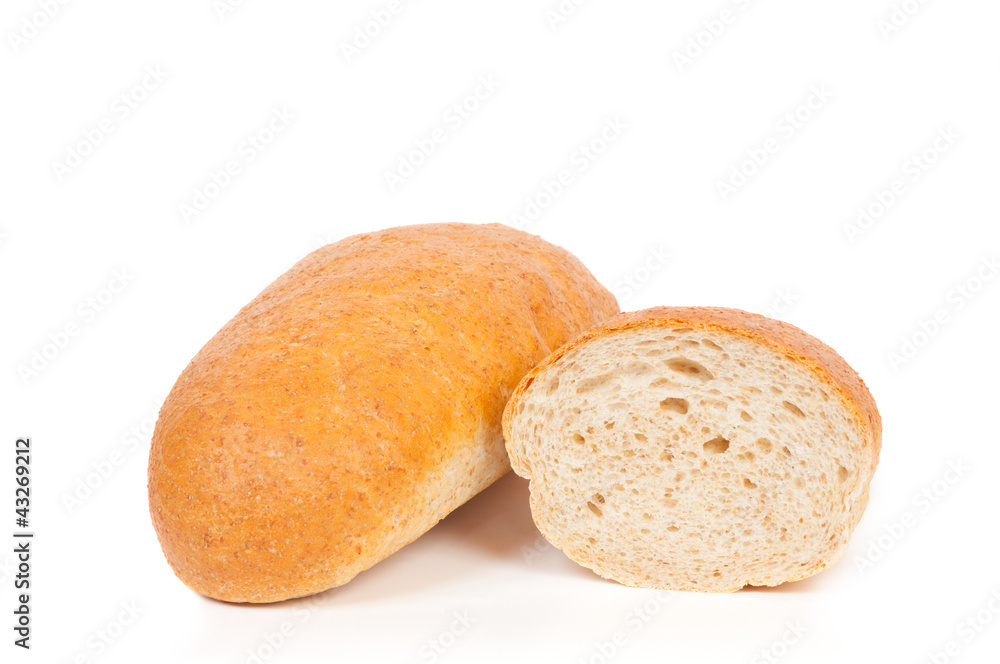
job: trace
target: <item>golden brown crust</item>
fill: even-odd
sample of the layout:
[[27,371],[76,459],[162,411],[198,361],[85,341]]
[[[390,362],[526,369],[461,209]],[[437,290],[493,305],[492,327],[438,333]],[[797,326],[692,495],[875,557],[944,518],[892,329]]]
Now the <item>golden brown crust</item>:
[[537,375],[569,352],[593,339],[627,329],[684,325],[689,327],[722,330],[750,338],[788,355],[809,368],[825,383],[840,395],[857,420],[866,440],[871,445],[870,473],[874,473],[881,447],[882,421],[873,397],[862,379],[837,352],[819,340],[793,325],[756,314],[735,309],[715,307],[656,307],[644,310],[622,313],[591,328],[564,345],[549,356],[526,375],[512,394],[504,413],[503,422],[505,433],[509,432],[510,422],[525,391]]
[[619,311],[614,299],[573,255],[532,235],[500,225],[434,224],[396,228],[351,237],[313,252],[269,286],[211,339],[183,372],[163,406],[152,440],[149,469],[149,496],[152,519],[166,557],[179,578],[199,593],[227,601],[266,602],[307,595],[340,585],[423,533],[442,517],[509,469],[500,434],[502,408],[518,380],[536,363],[575,334]]

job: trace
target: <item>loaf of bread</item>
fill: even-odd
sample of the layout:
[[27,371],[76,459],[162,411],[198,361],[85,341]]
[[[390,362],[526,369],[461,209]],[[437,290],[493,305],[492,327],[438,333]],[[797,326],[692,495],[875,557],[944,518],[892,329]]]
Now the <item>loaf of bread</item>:
[[539,238],[501,225],[438,224],[397,228],[351,237],[313,252],[269,286],[216,334],[182,373],[162,407],[152,440],[147,483],[152,521],[167,560],[180,580],[202,595],[234,602],[269,602],[309,595],[344,583],[413,540],[510,469],[500,428],[503,406],[522,376],[553,350],[583,330],[619,312],[615,299],[573,255]]
[[881,420],[872,397],[862,380],[835,351],[792,325],[736,310],[712,308],[659,308],[618,315],[564,345],[524,378],[506,406],[503,422],[507,446],[514,472],[529,479],[532,516],[544,536],[572,559],[607,578],[635,587],[731,593],[749,584],[772,586],[812,575],[840,558],[865,507],[881,443]]

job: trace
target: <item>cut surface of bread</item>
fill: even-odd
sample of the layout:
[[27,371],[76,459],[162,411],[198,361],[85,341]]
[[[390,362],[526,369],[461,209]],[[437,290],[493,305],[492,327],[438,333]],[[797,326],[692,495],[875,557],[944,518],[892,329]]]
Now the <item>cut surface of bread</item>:
[[719,592],[733,592],[747,585],[774,585],[808,577],[840,558],[864,510],[880,447],[882,424],[873,399],[861,379],[833,349],[791,325],[742,311],[714,308],[660,308],[618,315],[564,345],[525,377],[506,406],[504,421],[506,443],[514,472],[530,480],[532,518],[546,538],[574,560],[605,577],[634,587]]

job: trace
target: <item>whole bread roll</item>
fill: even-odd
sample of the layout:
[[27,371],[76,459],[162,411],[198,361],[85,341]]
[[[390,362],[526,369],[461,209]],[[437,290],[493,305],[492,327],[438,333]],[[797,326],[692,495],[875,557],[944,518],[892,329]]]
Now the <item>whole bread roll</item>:
[[587,331],[552,354],[524,378],[506,406],[504,421],[506,443],[514,471],[530,481],[532,515],[544,537],[574,560],[605,577],[634,587],[731,593],[747,585],[772,586],[812,575],[840,558],[867,504],[870,482],[878,461],[882,428],[876,404],[861,378],[834,350],[792,325],[730,308],[663,308],[621,314]]
[[503,407],[520,378],[551,351],[585,329],[618,312],[616,300],[573,255],[539,238],[501,225],[436,224],[395,228],[351,237],[313,252],[276,280],[213,337],[182,373],[162,407],[152,440],[148,478],[149,501],[153,524],[169,564],[184,583],[202,595],[233,602],[270,602],[309,595],[342,584],[404,546],[510,469],[500,428]]

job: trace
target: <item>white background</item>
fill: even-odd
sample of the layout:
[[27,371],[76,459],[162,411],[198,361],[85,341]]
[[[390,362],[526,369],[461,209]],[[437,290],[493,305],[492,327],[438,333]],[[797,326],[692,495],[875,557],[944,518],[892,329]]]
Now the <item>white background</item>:
[[[908,2],[892,31],[890,0],[811,3],[791,0],[668,2],[591,0],[554,26],[546,14],[557,2],[409,1],[349,62],[342,47],[388,2],[246,2],[221,16],[211,1],[162,3],[97,0],[64,4],[47,20],[33,0],[6,0],[0,13],[0,308],[3,312],[0,391],[4,542],[13,531],[13,444],[18,435],[33,438],[33,649],[13,647],[13,545],[2,547],[4,662],[246,662],[253,651],[267,662],[673,662],[786,662],[927,662],[953,641],[958,654],[933,661],[995,662],[1000,647],[999,589],[997,374],[1000,284],[986,261],[1000,253],[996,188],[1000,122],[1000,4],[986,0]],[[227,605],[201,598],[175,579],[160,552],[147,512],[145,474],[150,429],[161,399],[199,347],[261,289],[314,247],[358,232],[405,224],[445,221],[510,223],[531,198],[545,207],[525,228],[576,253],[630,310],[656,305],[724,305],[773,314],[805,329],[839,350],[870,384],[885,421],[884,446],[867,511],[842,561],[807,581],[728,595],[676,594],[670,598],[605,582],[539,540],[528,511],[526,483],[510,474],[404,550],[318,600],[259,607]],[[384,177],[439,127],[448,139],[392,190]],[[241,171],[187,222],[181,211],[231,159]],[[295,117],[252,161],[242,143],[266,126],[276,108]],[[626,127],[583,171],[579,153],[610,119]],[[498,85],[458,127],[446,114],[490,76]],[[69,322],[80,330],[33,375],[25,370]],[[898,194],[862,232],[848,232],[862,206],[877,209],[896,179]],[[89,304],[122,269],[129,284],[98,312]],[[563,169],[572,181],[554,200],[537,197]],[[725,197],[719,189],[741,165],[754,173]],[[121,630],[116,624],[123,602],[136,604],[140,616]],[[65,503],[88,478],[98,487],[76,506]],[[475,621],[463,634],[450,637],[455,611]],[[89,153],[67,173],[58,166],[75,150]],[[920,327],[940,309],[947,319],[929,334]],[[118,463],[106,479],[93,475],[116,451]],[[773,149],[761,166],[744,162],[766,145]],[[113,130],[87,146],[102,121]],[[920,345],[899,361],[905,338]],[[959,625],[969,619],[991,623],[975,630]],[[144,72],[158,67],[166,77],[158,83]],[[287,624],[278,649],[267,644]],[[626,276],[644,283],[629,293]],[[101,632],[115,637],[97,649]]]

